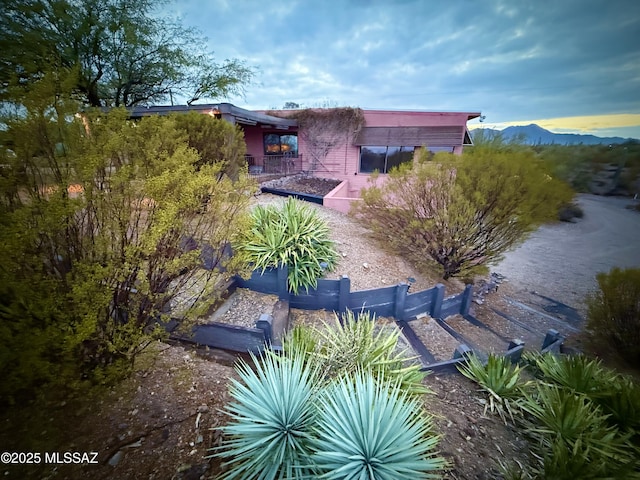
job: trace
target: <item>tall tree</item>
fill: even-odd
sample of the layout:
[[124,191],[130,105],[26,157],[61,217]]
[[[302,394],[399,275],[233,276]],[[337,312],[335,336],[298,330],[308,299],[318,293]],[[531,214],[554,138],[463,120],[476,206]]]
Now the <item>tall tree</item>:
[[159,8],[167,1],[143,0],[5,0],[0,13],[0,99],[4,100],[27,94],[33,82],[49,71],[56,72],[59,78],[73,83],[75,93],[85,104],[98,107],[129,106],[167,101],[173,94],[186,98],[188,104],[203,98],[218,98],[240,93],[252,78],[253,70],[240,60],[232,59],[219,63],[206,51],[204,39],[194,29],[186,28],[176,21],[158,14]]

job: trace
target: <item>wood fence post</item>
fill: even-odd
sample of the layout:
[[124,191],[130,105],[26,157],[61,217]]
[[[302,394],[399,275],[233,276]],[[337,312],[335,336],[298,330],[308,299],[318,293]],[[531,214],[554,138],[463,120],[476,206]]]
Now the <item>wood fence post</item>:
[[348,306],[348,302],[350,293],[350,278],[346,275],[342,275],[339,286],[339,305],[338,309],[340,314],[342,314],[346,312]]
[[402,282],[397,285],[396,288],[394,306],[394,317],[398,320],[404,320],[404,316],[405,304],[407,293],[409,288],[409,284]]
[[442,284],[437,284],[434,288],[434,293],[431,308],[430,314],[432,318],[438,318],[441,316],[442,308],[442,304],[444,299],[445,291],[445,286]]
[[460,315],[466,315],[469,313],[472,297],[472,289],[474,288],[469,284],[465,286],[465,289],[462,295],[460,311]]

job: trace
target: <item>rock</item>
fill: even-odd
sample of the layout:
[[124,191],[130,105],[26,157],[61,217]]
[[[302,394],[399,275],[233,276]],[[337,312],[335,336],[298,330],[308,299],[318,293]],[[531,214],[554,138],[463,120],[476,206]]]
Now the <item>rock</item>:
[[209,407],[208,406],[203,404],[204,405],[200,405],[197,409],[197,412],[200,413],[206,413],[209,411]]
[[121,450],[119,450],[108,460],[108,464],[112,466],[116,466],[120,461],[122,459],[123,453]]

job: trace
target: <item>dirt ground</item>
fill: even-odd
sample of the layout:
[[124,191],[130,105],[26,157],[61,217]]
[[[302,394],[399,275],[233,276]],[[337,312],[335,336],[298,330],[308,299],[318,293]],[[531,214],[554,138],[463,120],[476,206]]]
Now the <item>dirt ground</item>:
[[[211,448],[220,444],[221,434],[218,428],[227,421],[222,410],[230,399],[228,391],[229,381],[237,377],[233,365],[239,357],[220,351],[198,350],[186,346],[157,343],[139,360],[135,374],[120,384],[83,397],[35,400],[31,405],[18,406],[2,413],[0,427],[0,451],[40,453],[40,461],[29,465],[0,464],[0,475],[8,479],[40,478],[45,479],[214,479],[219,477],[222,468],[216,459],[207,458]],[[499,462],[517,461],[525,465],[530,461],[527,444],[520,431],[504,424],[500,418],[484,415],[484,398],[472,383],[460,375],[432,375],[424,381],[435,393],[425,396],[425,408],[434,416],[437,430],[442,436],[439,446],[440,454],[449,461],[450,467],[442,476],[448,480],[480,480],[500,478],[497,468]],[[353,291],[414,279],[412,289],[419,290],[433,286],[437,279],[425,277],[401,259],[383,252],[368,239],[363,228],[341,214],[317,207],[331,227],[342,260],[331,279],[346,274],[351,278]],[[509,281],[472,308],[474,314],[490,323],[495,330],[506,338],[529,335],[531,344],[539,341],[551,320],[538,314],[526,319],[526,312],[509,300],[520,291],[518,284],[510,280],[509,271],[502,271]],[[440,332],[418,329],[422,335],[429,336],[432,347],[444,357],[454,344]],[[533,331],[517,330],[494,311],[521,317],[530,324],[540,322]],[[66,453],[88,453],[88,461],[96,454],[95,462],[78,465],[64,462]],[[459,327],[478,342],[489,342],[466,325]],[[453,281],[446,284],[448,294],[457,293],[463,286]],[[259,203],[282,202],[280,198],[261,196]],[[246,310],[246,306],[231,305],[231,317],[235,308]],[[492,337],[497,346],[504,344]]]

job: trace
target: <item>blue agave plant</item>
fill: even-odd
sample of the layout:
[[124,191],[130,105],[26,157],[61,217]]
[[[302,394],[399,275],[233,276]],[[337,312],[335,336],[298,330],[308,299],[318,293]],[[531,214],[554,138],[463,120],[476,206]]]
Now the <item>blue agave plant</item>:
[[317,419],[312,458],[320,479],[363,479],[390,480],[440,478],[439,472],[445,465],[444,459],[436,457],[434,450],[439,438],[433,434],[431,419],[423,413],[421,403],[404,392],[397,383],[376,381],[372,373],[358,373],[352,378],[348,376],[338,380],[328,387],[318,399],[319,414]]
[[312,478],[308,465],[309,451],[309,439],[312,434],[316,410],[312,400],[317,372],[295,352],[291,357],[280,357],[270,354],[259,360],[254,358],[255,369],[243,362],[238,368],[240,381],[233,381],[230,392],[234,400],[225,408],[232,420],[223,430],[227,439],[214,455],[228,459],[229,470],[223,475],[222,479],[263,480]]

